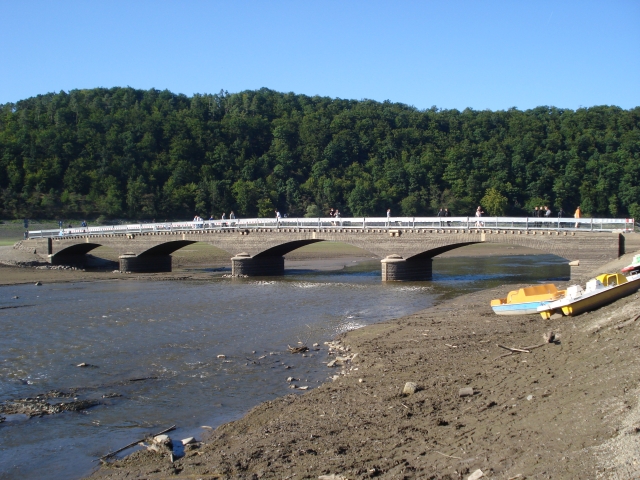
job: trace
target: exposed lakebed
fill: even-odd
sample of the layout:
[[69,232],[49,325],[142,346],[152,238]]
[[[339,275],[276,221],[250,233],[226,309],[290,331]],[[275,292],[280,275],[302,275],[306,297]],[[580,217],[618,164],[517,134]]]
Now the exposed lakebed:
[[[151,433],[177,423],[176,437],[201,436],[203,424],[213,427],[237,418],[257,403],[292,392],[286,379],[294,376],[296,385],[314,387],[333,373],[326,367],[327,349],[322,343],[345,331],[415,312],[434,304],[438,300],[474,290],[505,284],[564,277],[569,273],[562,260],[551,256],[517,256],[503,257],[435,259],[433,282],[381,284],[379,276],[379,261],[367,262],[336,272],[293,271],[283,278],[224,280],[220,272],[213,274],[209,282],[174,281],[146,282],[135,281],[9,286],[0,289],[0,307],[21,307],[0,310],[0,402],[31,397],[53,391],[72,392],[75,399],[99,402],[93,408],[38,417],[10,416],[0,426],[0,476],[11,478],[76,478],[90,473],[98,457]],[[287,345],[295,346],[302,341],[312,348],[305,356],[288,354]],[[319,342],[319,351],[310,346]]]

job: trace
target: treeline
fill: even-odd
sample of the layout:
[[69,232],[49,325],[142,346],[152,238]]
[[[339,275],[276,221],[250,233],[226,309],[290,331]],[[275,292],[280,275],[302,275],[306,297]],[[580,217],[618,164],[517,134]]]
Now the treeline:
[[168,219],[215,215],[234,210],[237,216],[272,216],[275,208],[290,216],[317,215],[337,207],[344,216],[383,216],[389,207],[394,215],[429,215],[446,206],[455,215],[472,215],[478,204],[492,214],[524,215],[542,204],[571,213],[578,204],[587,215],[640,218],[640,107],[629,110],[604,105],[575,111],[543,106],[527,111],[421,110],[399,103],[334,99],[263,90],[188,97],[166,91],[125,88],[95,89],[43,95],[0,106],[0,215],[4,218],[89,218]]

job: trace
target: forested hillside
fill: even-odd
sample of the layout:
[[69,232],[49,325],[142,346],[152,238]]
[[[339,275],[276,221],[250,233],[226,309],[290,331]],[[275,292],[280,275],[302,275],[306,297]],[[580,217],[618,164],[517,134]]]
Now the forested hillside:
[[230,94],[183,96],[168,91],[100,88],[42,95],[0,107],[0,217],[87,218],[171,219],[215,215],[234,210],[238,216],[272,216],[275,207],[291,216],[316,215],[334,206],[345,216],[382,216],[388,207],[396,215],[426,215],[448,206],[455,215],[471,215],[480,203],[489,213],[523,215],[536,205],[549,205],[555,211],[561,206],[571,215],[578,204],[587,215],[640,218],[640,107],[629,110],[606,106],[571,111],[546,106],[527,111],[421,110],[401,104],[336,99],[280,93],[266,89]]

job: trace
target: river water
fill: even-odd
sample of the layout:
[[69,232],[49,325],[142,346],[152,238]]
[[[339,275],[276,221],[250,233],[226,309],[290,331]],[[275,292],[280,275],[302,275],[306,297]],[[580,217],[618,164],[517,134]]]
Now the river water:
[[[557,256],[527,256],[435,259],[433,282],[381,283],[378,260],[331,272],[290,270],[283,278],[227,279],[213,272],[210,281],[121,281],[12,286],[0,287],[0,401],[34,396],[53,390],[75,390],[78,399],[98,399],[102,404],[83,411],[27,419],[16,414],[0,425],[0,479],[66,479],[87,476],[97,465],[96,458],[151,433],[176,424],[172,438],[201,437],[204,426],[214,427],[239,417],[260,402],[290,393],[287,377],[296,377],[295,385],[313,388],[328,379],[327,348],[323,343],[348,330],[409,314],[460,294],[507,283],[536,282],[568,277],[568,267]],[[287,345],[320,343],[320,350],[309,351],[306,357],[287,353]],[[122,395],[114,398],[102,398],[111,394]],[[91,366],[79,369],[80,362]]]

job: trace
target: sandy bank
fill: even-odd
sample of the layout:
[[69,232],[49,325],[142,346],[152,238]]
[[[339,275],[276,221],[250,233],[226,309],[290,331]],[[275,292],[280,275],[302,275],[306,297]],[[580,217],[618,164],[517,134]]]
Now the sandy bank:
[[[291,395],[257,406],[242,419],[219,427],[205,440],[206,444],[174,462],[150,451],[140,451],[100,469],[92,478],[164,478],[176,475],[188,478],[313,478],[333,474],[349,478],[464,478],[479,468],[490,478],[631,478],[640,474],[638,438],[640,363],[636,350],[640,342],[640,307],[637,294],[581,317],[542,321],[538,316],[496,317],[489,308],[489,300],[514,288],[507,286],[463,296],[410,316],[347,333],[340,342],[358,357],[344,366],[327,370],[328,375],[337,375],[337,379],[303,395]],[[509,354],[497,344],[519,348],[543,343],[542,335],[552,329],[561,339],[526,353]],[[406,382],[415,382],[420,390],[408,397],[401,393]],[[461,398],[459,390],[470,386],[475,394]],[[612,270],[626,263],[628,256],[609,266]]]

